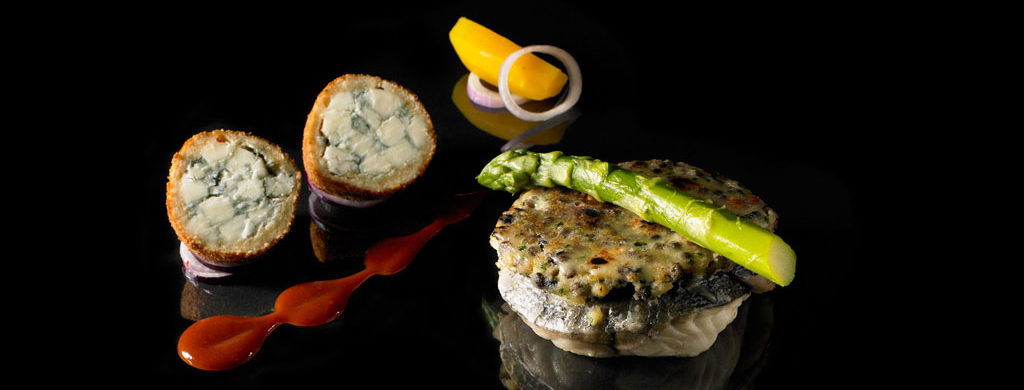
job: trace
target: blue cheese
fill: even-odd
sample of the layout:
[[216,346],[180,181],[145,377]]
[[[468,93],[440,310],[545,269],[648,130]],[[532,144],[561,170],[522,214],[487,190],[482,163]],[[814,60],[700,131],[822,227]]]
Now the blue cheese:
[[421,147],[427,145],[429,138],[427,122],[422,116],[413,114],[414,111],[402,97],[391,91],[373,87],[341,91],[333,94],[327,108],[319,114],[322,121],[319,134],[327,141],[322,156],[328,170],[335,175],[356,174],[378,177],[416,162]]
[[184,224],[186,231],[211,246],[229,245],[259,236],[274,224],[276,219],[286,211],[289,196],[295,189],[297,172],[276,168],[272,162],[259,152],[259,148],[245,143],[244,139],[234,139],[221,142],[206,142],[195,156],[189,156],[188,165],[178,184],[179,196],[189,219]]

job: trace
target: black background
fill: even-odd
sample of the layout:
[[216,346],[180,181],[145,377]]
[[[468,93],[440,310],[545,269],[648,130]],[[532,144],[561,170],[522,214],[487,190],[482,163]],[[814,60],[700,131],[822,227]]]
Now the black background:
[[[906,287],[897,275],[888,226],[878,226],[893,196],[891,186],[919,173],[923,161],[904,140],[920,146],[922,132],[909,117],[922,73],[913,58],[923,43],[890,13],[854,8],[745,8],[664,10],[654,5],[580,6],[554,1],[508,3],[450,2],[404,6],[388,4],[283,10],[268,6],[244,9],[152,9],[90,22],[87,35],[68,34],[72,56],[88,75],[66,72],[62,78],[81,80],[76,98],[98,106],[87,113],[103,134],[97,139],[113,152],[92,155],[103,174],[95,191],[132,194],[114,201],[123,230],[90,234],[90,241],[120,246],[91,288],[102,293],[73,309],[97,336],[72,337],[88,344],[73,355],[90,363],[90,378],[135,380],[193,387],[278,385],[292,381],[345,384],[352,380],[388,389],[435,384],[460,388],[498,387],[496,346],[479,314],[479,298],[493,293],[493,252],[485,241],[496,216],[513,198],[494,193],[472,218],[437,235],[414,264],[397,276],[373,278],[359,289],[339,321],[320,328],[280,327],[251,363],[229,372],[207,373],[188,367],[175,354],[176,339],[189,324],[178,311],[184,280],[177,259],[177,241],[166,219],[163,192],[171,155],[195,132],[219,128],[249,131],[275,142],[298,160],[302,125],[316,95],[327,82],[345,73],[368,73],[396,81],[417,93],[430,113],[439,136],[439,152],[421,187],[441,191],[475,188],[471,178],[503,143],[472,128],[451,103],[452,86],[466,71],[452,50],[446,34],[459,16],[467,16],[521,44],[549,44],[567,49],[579,61],[584,77],[583,114],[554,149],[616,161],[652,158],[677,159],[735,178],[768,202],[781,216],[779,233],[795,248],[800,259],[796,283],[772,293],[776,316],[772,352],[756,383],[758,388],[819,388],[883,382],[892,385],[916,383],[922,378],[906,374],[905,363],[918,347],[916,313],[887,298]],[[310,262],[308,215],[300,214],[276,256]],[[95,135],[75,134],[77,139],[96,141]]]

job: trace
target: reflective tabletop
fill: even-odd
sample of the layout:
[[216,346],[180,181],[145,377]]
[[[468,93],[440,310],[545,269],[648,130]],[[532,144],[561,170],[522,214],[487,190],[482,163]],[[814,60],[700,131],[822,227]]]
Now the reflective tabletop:
[[[138,125],[130,135],[139,144],[133,169],[138,191],[135,220],[130,236],[137,239],[118,290],[124,294],[115,315],[133,323],[117,332],[123,359],[110,367],[150,381],[177,386],[252,388],[307,384],[363,388],[406,388],[431,385],[454,388],[655,389],[818,388],[875,375],[852,369],[869,364],[859,310],[865,306],[851,290],[858,284],[847,266],[859,258],[859,205],[864,175],[849,159],[866,143],[836,90],[849,86],[824,44],[834,31],[816,25],[820,32],[792,39],[799,20],[734,19],[728,15],[674,15],[643,9],[572,5],[556,1],[502,5],[467,2],[421,5],[388,14],[374,8],[310,10],[306,18],[248,18],[217,13],[208,19],[198,13],[150,26],[139,26],[149,43],[127,49],[119,83]],[[354,291],[341,317],[321,327],[276,327],[251,361],[227,371],[207,372],[189,366],[176,353],[178,338],[195,320],[218,315],[259,316],[272,312],[278,293],[301,282],[341,278],[361,270],[365,248],[382,238],[411,233],[428,223],[451,196],[482,190],[474,178],[487,161],[512,144],[538,151],[557,151],[615,162],[660,158],[681,161],[736,179],[779,213],[778,233],[792,245],[799,258],[795,283],[749,299],[710,351],[693,358],[590,358],[562,351],[534,334],[504,306],[497,291],[497,255],[487,241],[497,219],[516,197],[504,192],[487,192],[467,219],[447,226],[430,240],[407,268],[393,275],[371,277]],[[171,157],[192,134],[213,129],[245,130],[277,144],[301,165],[302,127],[318,93],[330,80],[348,73],[370,74],[397,82],[416,94],[429,113],[437,136],[437,150],[426,172],[409,188],[376,208],[352,209],[326,204],[304,186],[290,232],[257,263],[226,280],[198,280],[183,272],[178,240],[165,212],[165,188]],[[515,136],[539,125],[473,106],[465,94],[468,72],[453,50],[447,33],[461,15],[473,19],[521,45],[550,44],[568,51],[582,68],[582,97],[571,113],[522,140]]]

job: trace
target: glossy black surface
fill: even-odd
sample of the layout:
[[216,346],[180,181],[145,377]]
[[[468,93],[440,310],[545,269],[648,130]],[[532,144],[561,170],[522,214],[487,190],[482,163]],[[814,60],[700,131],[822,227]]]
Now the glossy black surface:
[[[434,7],[420,5],[395,12],[325,9],[292,18],[288,14],[254,18],[228,13],[192,14],[156,24],[135,23],[146,44],[128,46],[114,83],[135,126],[119,135],[134,138],[132,176],[139,179],[133,250],[110,317],[125,322],[110,332],[110,357],[96,363],[118,375],[189,387],[278,387],[295,381],[341,387],[405,388],[430,385],[458,388],[501,388],[502,356],[483,307],[495,300],[496,256],[486,241],[498,215],[512,203],[512,195],[492,192],[470,218],[441,232],[406,270],[393,276],[374,276],[354,293],[346,311],[332,324],[311,328],[280,326],[250,363],[226,372],[202,372],[187,365],[176,355],[177,338],[196,316],[266,312],[279,291],[298,282],[344,276],[361,268],[356,259],[319,262],[313,247],[321,237],[307,207],[309,191],[305,188],[291,233],[242,279],[210,285],[190,283],[182,273],[177,240],[167,220],[163,193],[171,156],[189,136],[200,131],[221,128],[247,131],[276,142],[301,165],[301,131],[314,99],[326,83],[345,73],[368,73],[398,82],[417,94],[432,116],[439,148],[425,176],[405,195],[416,210],[450,194],[478,189],[473,177],[505,142],[472,126],[452,102],[456,84],[467,72],[452,49],[446,34],[459,16],[469,17],[523,45],[548,44],[566,49],[580,62],[584,81],[580,112],[557,145],[535,147],[593,156],[608,161],[659,158],[679,160],[737,179],[780,213],[779,234],[794,247],[799,259],[795,283],[762,297],[770,316],[747,316],[746,331],[761,330],[764,344],[730,383],[762,388],[816,388],[873,382],[891,369],[891,357],[877,356],[879,327],[864,314],[879,305],[860,292],[853,265],[871,254],[860,245],[871,193],[867,185],[881,163],[863,157],[887,152],[876,140],[893,134],[865,125],[871,118],[861,85],[859,44],[843,27],[847,19],[805,18],[785,14],[652,12],[646,7],[578,7],[557,2],[517,2],[506,7],[465,1]],[[686,374],[666,374],[664,383],[685,383]]]

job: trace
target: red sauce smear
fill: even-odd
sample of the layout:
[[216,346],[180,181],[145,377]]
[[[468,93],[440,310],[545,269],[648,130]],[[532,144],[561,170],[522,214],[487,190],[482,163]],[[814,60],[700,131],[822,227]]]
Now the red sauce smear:
[[178,343],[178,355],[189,365],[204,370],[216,371],[230,369],[246,363],[256,354],[272,331],[282,324],[288,324],[305,327],[324,325],[338,318],[344,310],[353,291],[373,275],[392,275],[407,267],[426,243],[446,226],[465,219],[480,202],[484,192],[478,192],[467,196],[459,196],[463,200],[437,218],[430,224],[410,235],[385,239],[373,245],[367,250],[364,260],[365,269],[355,274],[339,279],[307,282],[293,286],[283,291],[276,300],[273,312],[260,317],[224,316],[209,317],[196,322],[183,332]]

